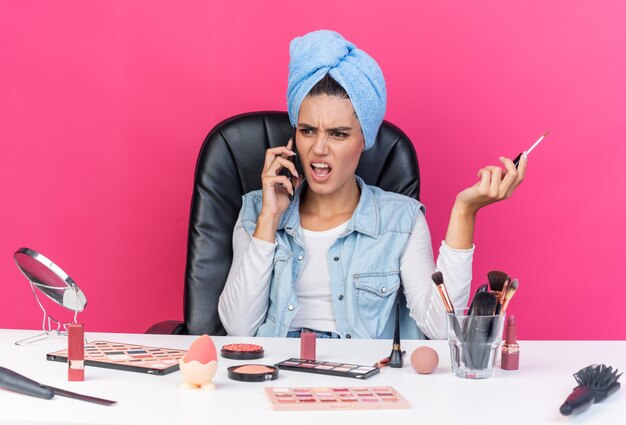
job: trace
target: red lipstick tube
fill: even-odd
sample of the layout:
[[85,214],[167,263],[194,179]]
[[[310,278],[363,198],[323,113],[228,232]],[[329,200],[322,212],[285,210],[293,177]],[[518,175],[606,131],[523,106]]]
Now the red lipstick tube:
[[519,345],[516,340],[517,336],[514,316],[512,315],[508,317],[505,333],[505,342],[502,347],[501,364],[501,368],[504,370],[519,370]]
[[68,381],[84,381],[84,329],[83,324],[72,323],[68,325]]
[[312,332],[307,332],[303,331],[301,334],[301,359],[312,360],[316,360],[316,334]]

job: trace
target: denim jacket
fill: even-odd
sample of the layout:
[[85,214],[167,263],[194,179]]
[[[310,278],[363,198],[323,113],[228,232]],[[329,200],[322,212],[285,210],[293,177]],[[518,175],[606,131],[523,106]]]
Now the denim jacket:
[[[356,177],[361,192],[360,199],[346,229],[331,246],[327,254],[328,268],[337,333],[343,338],[393,338],[396,312],[394,306],[397,299],[401,304],[401,338],[425,338],[409,314],[401,287],[400,270],[400,259],[410,234],[415,224],[418,211],[425,207],[414,199],[367,185],[360,178]],[[307,254],[303,247],[303,239],[299,213],[299,199],[305,183],[299,187],[292,202],[281,218],[276,235],[277,248],[274,255],[268,308],[265,320],[257,330],[257,336],[284,337],[289,330],[290,324],[298,309],[299,301],[295,294],[295,284],[299,277]],[[240,219],[245,230],[252,236],[262,205],[261,191],[255,191],[244,195]]]

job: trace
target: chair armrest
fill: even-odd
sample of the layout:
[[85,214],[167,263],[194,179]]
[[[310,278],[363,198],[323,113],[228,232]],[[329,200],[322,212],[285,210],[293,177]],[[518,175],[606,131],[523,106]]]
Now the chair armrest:
[[145,333],[148,334],[184,334],[184,322],[175,320],[169,320],[156,323],[149,328]]

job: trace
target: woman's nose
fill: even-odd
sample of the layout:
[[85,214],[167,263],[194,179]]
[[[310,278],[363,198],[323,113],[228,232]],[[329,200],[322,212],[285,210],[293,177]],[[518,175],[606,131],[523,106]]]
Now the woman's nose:
[[315,154],[320,155],[327,153],[328,148],[327,139],[327,135],[328,134],[321,132],[316,135],[316,137],[313,148]]

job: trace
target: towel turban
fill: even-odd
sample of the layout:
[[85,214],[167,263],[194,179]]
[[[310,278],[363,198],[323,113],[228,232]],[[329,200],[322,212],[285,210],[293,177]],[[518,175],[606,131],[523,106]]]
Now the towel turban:
[[301,104],[304,98],[316,84],[327,74],[343,87],[348,94],[360,123],[365,141],[365,149],[369,149],[373,144],[386,111],[386,87],[382,70],[373,58],[336,32],[327,30],[318,30],[293,39],[290,44],[290,55],[287,97],[289,117],[292,125],[296,125]]

